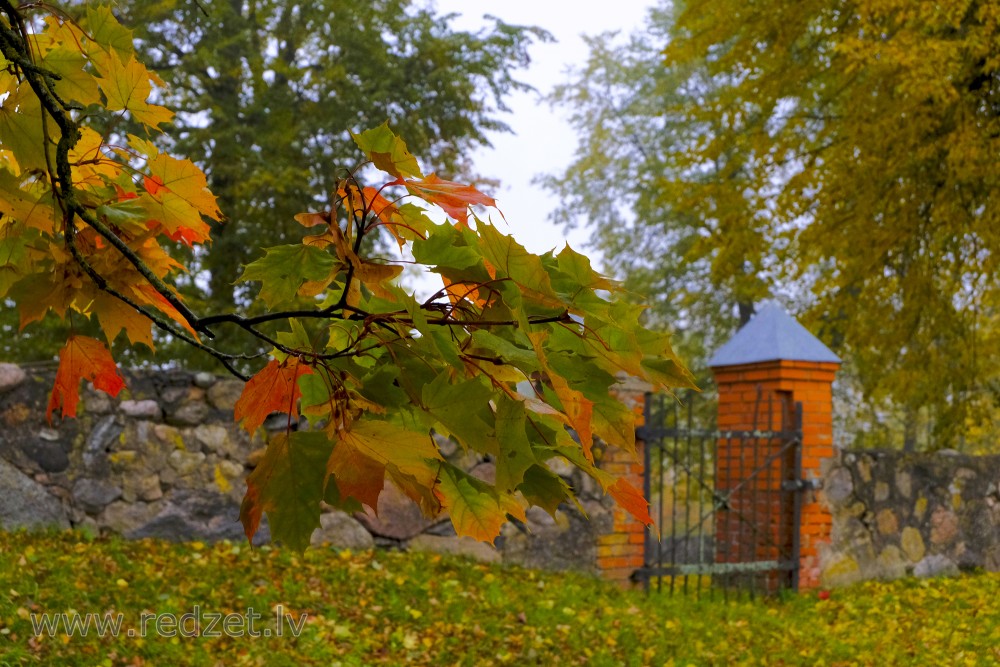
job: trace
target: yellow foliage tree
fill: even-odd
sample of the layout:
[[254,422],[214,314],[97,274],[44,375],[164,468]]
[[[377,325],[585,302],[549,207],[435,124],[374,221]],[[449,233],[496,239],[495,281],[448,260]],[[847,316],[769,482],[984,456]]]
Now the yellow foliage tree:
[[[617,201],[635,201],[636,223],[596,232],[597,242],[615,258],[615,238],[628,240],[623,256],[634,252],[634,237],[643,235],[645,247],[660,249],[665,267],[682,254],[686,265],[710,267],[701,278],[741,299],[758,299],[780,289],[796,298],[806,323],[847,359],[866,403],[901,410],[906,441],[912,443],[916,423],[931,422],[935,447],[955,445],[971,424],[987,424],[1000,377],[1000,337],[997,326],[1000,193],[1000,3],[977,0],[912,1],[880,0],[706,0],[651,14],[652,19],[672,21],[663,36],[666,75],[654,87],[640,76],[623,87],[643,49],[622,47],[622,76],[604,66],[619,113],[609,118],[631,118],[632,131],[616,138],[641,137],[627,152],[629,164],[657,166],[660,175]],[[602,92],[580,81],[574,95],[562,92],[562,99],[580,99],[586,114]],[[634,97],[652,89],[661,107],[646,109]],[[579,166],[600,172],[582,140]],[[575,189],[568,175],[555,189]],[[621,157],[617,142],[604,153]],[[642,127],[659,128],[653,137],[644,136]],[[634,122],[636,112],[650,121]]]

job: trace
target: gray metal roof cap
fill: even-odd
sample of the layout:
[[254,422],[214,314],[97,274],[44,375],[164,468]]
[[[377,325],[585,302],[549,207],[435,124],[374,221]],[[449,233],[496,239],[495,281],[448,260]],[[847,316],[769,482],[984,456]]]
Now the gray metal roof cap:
[[756,315],[725,344],[718,349],[708,362],[709,367],[731,366],[776,360],[840,363],[841,359],[779,306],[771,303],[763,305]]

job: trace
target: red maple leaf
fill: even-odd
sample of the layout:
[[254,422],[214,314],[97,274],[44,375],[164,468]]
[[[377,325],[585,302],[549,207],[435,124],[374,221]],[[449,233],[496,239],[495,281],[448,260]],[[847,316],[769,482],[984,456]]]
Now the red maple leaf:
[[262,425],[268,415],[273,412],[282,412],[288,414],[293,420],[298,418],[298,400],[301,395],[297,382],[300,376],[314,373],[312,368],[304,364],[296,357],[289,357],[283,363],[273,359],[248,381],[234,407],[234,417],[237,422],[241,421],[244,428],[252,434]]
[[97,389],[104,391],[113,397],[117,395],[125,385],[123,377],[119,373],[115,362],[106,346],[98,340],[83,336],[71,336],[60,352],[60,362],[46,413],[47,419],[51,424],[53,412],[58,409],[63,417],[75,417],[79,398],[79,383],[81,379],[92,382]]
[[443,209],[448,215],[464,225],[468,225],[468,208],[472,205],[482,205],[496,207],[495,199],[484,194],[471,186],[441,179],[434,174],[430,174],[426,178],[407,180],[405,184],[411,193]]

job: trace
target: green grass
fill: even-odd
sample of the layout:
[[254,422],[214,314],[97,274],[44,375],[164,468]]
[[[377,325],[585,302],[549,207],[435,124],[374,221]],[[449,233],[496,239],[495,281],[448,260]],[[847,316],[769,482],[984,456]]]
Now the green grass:
[[[779,600],[708,601],[626,591],[582,575],[541,573],[517,568],[479,565],[452,558],[381,552],[354,553],[312,549],[303,556],[277,549],[250,550],[245,544],[172,544],[152,541],[94,540],[72,533],[36,535],[0,533],[0,664],[57,665],[451,665],[663,665],[994,665],[1000,658],[1000,575],[986,574],[947,579],[868,584],[833,591],[827,601],[812,592]],[[302,636],[264,637],[103,637],[33,636],[31,613],[122,613],[124,629],[136,629],[142,612],[185,614],[197,606],[204,613],[238,613],[250,608],[270,620],[278,603],[296,619],[307,616]]]

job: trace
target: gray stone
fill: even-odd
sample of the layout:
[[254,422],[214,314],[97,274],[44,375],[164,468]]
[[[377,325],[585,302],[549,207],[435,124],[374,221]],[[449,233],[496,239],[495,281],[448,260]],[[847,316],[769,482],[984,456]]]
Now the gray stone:
[[554,473],[564,478],[572,478],[575,472],[575,468],[563,457],[554,457],[546,461],[546,466]]
[[529,531],[535,527],[541,528],[545,528],[556,524],[554,517],[540,507],[532,506],[525,511]]
[[69,465],[69,458],[61,443],[40,439],[22,443],[20,449],[29,459],[33,461],[45,472],[56,473],[65,471]]
[[868,483],[872,482],[872,459],[867,455],[861,455],[858,459],[856,468],[860,477],[863,482]]
[[82,459],[85,471],[97,477],[105,476],[109,473],[108,452],[118,440],[122,434],[123,428],[111,414],[100,419],[94,426],[85,443]]
[[320,515],[321,527],[314,532],[311,538],[311,545],[316,546],[328,545],[340,549],[366,550],[374,548],[374,540],[371,535],[362,524],[344,512],[334,510]]
[[238,448],[236,444],[230,436],[229,430],[223,426],[216,424],[204,424],[197,426],[194,430],[194,436],[202,445],[205,451],[213,452],[223,457],[234,458],[238,455]]
[[900,549],[894,545],[890,545],[881,552],[878,557],[878,561],[880,577],[887,579],[896,579],[906,575],[907,563]]
[[878,481],[875,486],[874,495],[875,502],[883,502],[889,499],[890,491],[889,485],[883,481]]
[[173,386],[163,389],[160,394],[161,401],[169,408],[174,408],[179,404],[191,398],[191,387],[186,384],[182,386]]
[[119,405],[119,409],[128,417],[154,420],[158,420],[162,418],[162,411],[158,403],[153,400],[145,399],[147,400],[123,400]]
[[167,418],[167,422],[177,425],[198,425],[203,423],[209,415],[209,405],[202,401],[198,400],[184,403],[172,412],[168,413]]
[[125,501],[130,502],[134,502],[138,500],[149,502],[162,498],[163,496],[159,475],[153,474],[141,476],[133,474],[124,476],[122,483],[122,496]]
[[[175,491],[169,501],[159,501],[158,512],[142,525],[126,534],[129,538],[142,538],[151,537],[176,541],[204,540],[209,541],[245,539],[242,526],[239,521],[239,505],[231,499],[219,493],[179,489]],[[269,538],[269,531],[261,530],[253,542],[257,544]]]
[[486,563],[493,563],[501,561],[501,555],[493,546],[468,537],[449,537],[421,534],[409,541],[407,547],[409,551],[418,552],[426,552],[459,556]]
[[101,480],[89,478],[80,478],[73,484],[72,496],[78,505],[89,513],[95,514],[101,511],[108,505],[122,496],[122,489],[107,482]]
[[456,440],[438,433],[434,433],[433,438],[435,443],[438,447],[443,457],[449,458],[456,454],[458,450],[458,444]]
[[477,464],[470,472],[470,475],[491,485],[495,484],[496,476],[496,465],[492,462],[485,462]]
[[612,528],[612,513],[600,503],[595,501],[584,501],[583,505],[588,517],[583,516],[575,507],[565,506],[556,513],[556,517],[545,520],[536,512],[529,520],[529,524],[509,523],[505,525],[499,542],[504,562],[532,568],[552,570],[573,570],[594,572],[596,568],[596,543],[598,535],[610,532]]
[[824,482],[824,493],[826,497],[830,502],[838,505],[842,504],[850,498],[854,492],[853,479],[850,472],[847,468],[840,467],[833,470],[827,477]]
[[913,572],[914,576],[921,577],[929,577],[943,575],[957,575],[959,571],[957,566],[953,561],[943,554],[931,554],[924,558],[914,566]]
[[183,437],[180,430],[176,427],[164,424],[156,424],[153,428],[153,432],[156,438],[161,442],[172,446],[176,448],[184,448],[185,446]]
[[217,382],[210,387],[207,392],[208,399],[212,406],[219,410],[228,411],[232,411],[243,390],[244,384],[242,381],[231,379],[225,379]]
[[37,482],[26,475],[5,460],[0,457],[0,527],[9,530],[20,528],[36,529],[48,527],[69,528],[69,520],[62,503]]
[[191,476],[202,467],[206,459],[206,455],[201,452],[190,452],[182,450],[174,450],[169,454],[168,461],[171,467],[176,471],[178,476],[183,477]]
[[44,440],[50,442],[58,442],[61,438],[59,431],[55,429],[49,428],[41,428],[37,434],[39,439]]
[[821,580],[824,586],[847,586],[861,581],[864,576],[856,559],[846,554],[837,554],[830,557],[828,561],[822,563]]
[[214,480],[220,492],[224,493],[235,498],[241,499],[245,490],[244,482],[246,477],[244,466],[233,461],[223,459],[214,465]]
[[194,375],[194,384],[198,387],[205,389],[207,389],[216,383],[217,379],[214,374],[206,372],[199,372]]
[[355,518],[371,533],[376,536],[401,541],[409,540],[422,532],[441,519],[427,519],[413,501],[387,481],[378,499],[378,511],[377,515],[368,508],[355,514]]
[[163,501],[151,503],[130,503],[120,500],[109,504],[98,517],[97,521],[98,525],[119,534],[129,535],[151,520],[159,512]]
[[25,371],[15,364],[7,363],[0,363],[0,395],[12,390],[24,382],[27,378]]
[[112,399],[105,393],[101,391],[86,390],[83,395],[83,412],[95,415],[105,415],[112,411],[113,405]]
[[896,474],[896,487],[903,498],[910,499],[912,492],[912,477],[909,472],[903,471],[898,471]]

